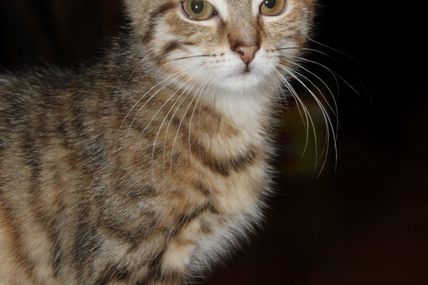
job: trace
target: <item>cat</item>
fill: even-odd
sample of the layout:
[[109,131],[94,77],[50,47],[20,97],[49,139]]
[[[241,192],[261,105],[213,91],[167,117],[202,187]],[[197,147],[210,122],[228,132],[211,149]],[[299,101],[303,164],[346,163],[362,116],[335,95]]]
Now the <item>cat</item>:
[[183,284],[204,273],[217,263],[261,222],[263,207],[271,189],[272,126],[282,84],[293,69],[296,56],[300,55],[311,32],[316,5],[315,0],[125,0],[125,8],[130,20],[130,30],[119,37],[107,55],[95,64],[77,72],[57,70],[53,68],[33,70],[19,75],[8,73],[0,76],[0,284],[124,284],[169,285]]

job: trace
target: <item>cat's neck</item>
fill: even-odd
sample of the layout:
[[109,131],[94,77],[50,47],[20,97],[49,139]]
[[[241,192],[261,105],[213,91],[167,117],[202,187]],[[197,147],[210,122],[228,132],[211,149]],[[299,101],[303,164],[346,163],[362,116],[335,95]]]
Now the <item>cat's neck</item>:
[[212,110],[219,118],[212,118],[203,111],[198,113],[195,121],[205,122],[199,130],[203,135],[199,135],[202,139],[203,144],[215,154],[219,156],[235,156],[240,153],[243,153],[250,148],[264,149],[269,142],[273,117],[273,102],[274,90],[262,87],[244,92],[238,92],[223,90],[213,89],[201,95],[206,97],[206,110]]
[[238,92],[231,90],[214,90],[215,93],[207,94],[210,98],[209,101],[215,109],[233,122],[239,128],[245,128],[254,129],[258,127],[264,127],[265,122],[271,119],[275,90],[264,86],[259,86],[259,87]]

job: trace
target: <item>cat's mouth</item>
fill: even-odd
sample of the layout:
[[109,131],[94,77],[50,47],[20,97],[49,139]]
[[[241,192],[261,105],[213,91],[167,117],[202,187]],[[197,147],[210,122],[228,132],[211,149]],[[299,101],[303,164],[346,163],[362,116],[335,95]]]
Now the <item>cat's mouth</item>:
[[246,66],[244,67],[239,69],[235,74],[234,78],[235,84],[245,84],[246,86],[250,86],[257,85],[259,82],[259,77],[255,67],[251,66]]
[[252,68],[248,65],[247,65],[244,67],[244,71],[243,69],[242,74],[248,74],[252,72]]
[[247,77],[256,75],[257,73],[257,68],[253,64],[249,64],[242,67],[239,71],[239,76]]

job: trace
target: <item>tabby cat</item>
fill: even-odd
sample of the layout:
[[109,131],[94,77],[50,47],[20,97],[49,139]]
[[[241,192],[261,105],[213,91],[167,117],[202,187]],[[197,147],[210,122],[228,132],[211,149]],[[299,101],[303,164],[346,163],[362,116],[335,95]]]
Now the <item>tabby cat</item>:
[[80,71],[36,70],[22,74],[3,74],[0,80],[0,284],[124,284],[169,285],[182,284],[203,273],[219,260],[260,222],[264,200],[270,188],[271,129],[274,109],[283,83],[294,66],[295,57],[301,53],[309,34],[314,14],[314,0],[124,0],[130,20],[130,30],[117,40],[108,55],[92,66]]

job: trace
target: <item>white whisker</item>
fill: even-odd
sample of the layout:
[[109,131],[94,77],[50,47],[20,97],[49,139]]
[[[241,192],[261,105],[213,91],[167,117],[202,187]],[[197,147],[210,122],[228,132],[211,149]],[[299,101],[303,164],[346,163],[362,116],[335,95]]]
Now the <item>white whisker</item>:
[[[313,91],[292,71],[287,69],[284,69],[285,73],[286,72],[292,77],[296,80],[306,89],[307,89],[319,107],[321,111],[324,121],[326,125],[326,135],[327,145],[329,142],[330,136],[330,132],[331,130],[334,134],[334,127],[332,121],[329,116],[328,111],[327,111],[322,103]],[[324,157],[324,161],[322,163],[318,176],[320,175],[322,171],[325,167],[327,162],[327,157],[329,150],[328,144],[325,149],[325,154],[321,156]],[[337,137],[333,136],[333,146],[335,151],[336,157],[336,164],[337,162],[337,157],[338,153],[337,148],[337,143],[336,138]]]
[[[181,119],[177,128],[177,130],[173,140],[173,143],[171,148],[170,159],[170,164],[169,166],[172,170],[173,157],[177,139],[179,134],[180,129],[185,118],[189,110],[193,103],[197,98],[197,96],[193,96],[193,97],[189,103]],[[189,93],[190,95],[190,92]]]
[[[316,156],[315,161],[318,161],[317,135],[314,121],[309,111],[303,101],[300,97],[297,92],[287,79],[283,77],[282,81],[286,87],[290,92],[290,93],[296,101],[298,106],[300,105],[302,109],[305,118],[304,123],[306,134],[306,138],[305,143],[301,157],[303,157],[306,153],[307,149],[309,145],[309,137],[310,131],[312,128],[312,132],[314,136],[315,146],[314,145],[315,155]],[[282,69],[287,70],[285,67],[279,67]]]
[[[205,98],[202,94],[206,92],[206,90],[210,89],[212,85],[212,82],[208,81],[204,81],[202,85],[201,83],[201,88],[199,88],[197,92],[195,92],[194,96],[198,98],[194,106],[191,117],[189,121],[188,134],[188,141],[190,160],[192,164],[193,160],[193,158],[191,146],[191,138],[192,124],[194,116],[197,108],[200,115],[200,110],[202,106],[202,101],[203,103]],[[201,129],[201,125],[200,127],[201,120],[198,120],[199,125],[199,129]],[[197,150],[200,152],[200,149]]]
[[[174,107],[180,99],[182,95],[186,92],[186,91],[187,90],[182,88],[184,87],[193,79],[189,79],[178,87],[172,95],[173,96],[174,96],[178,93],[183,89],[177,99],[175,101],[165,116],[160,125],[154,140],[153,142],[151,158],[152,171],[152,175],[153,173],[154,155],[157,142],[159,136],[161,132],[163,126],[170,114]],[[165,145],[163,150],[165,151]]]
[[[337,120],[338,112],[338,104],[333,92],[326,82],[323,80],[317,75],[313,72],[306,68],[302,65],[297,63],[295,63],[299,68],[305,71],[316,78],[327,90],[330,95],[332,100],[333,100],[334,107],[331,105],[318,86],[311,82],[314,87],[316,87],[319,93],[327,104],[329,108],[335,116]],[[309,81],[310,81],[307,77],[302,75],[303,77]]]
[[[129,117],[131,113],[137,106],[145,97],[147,95],[156,88],[164,83],[173,77],[175,75],[170,75],[172,76],[167,77],[159,82],[155,85],[153,86],[140,97],[137,101],[131,108],[128,112],[121,124],[120,129],[122,128],[126,121]],[[132,124],[130,124],[130,126],[128,128],[128,133],[132,126]],[[134,116],[134,119],[131,121],[133,122],[135,118]],[[178,71],[177,74],[179,73]]]
[[308,38],[308,40],[312,42],[330,50],[339,54],[343,55],[352,60],[356,62],[361,63],[356,58],[347,53],[335,48],[329,46],[325,44],[315,40],[311,38]]
[[[314,87],[324,100],[332,111],[334,114],[334,109],[331,108],[331,106],[326,99],[319,87],[310,80],[309,78],[302,74],[297,71],[293,72],[307,81]],[[328,151],[329,147],[330,135],[330,131],[326,129],[326,140],[323,148],[323,152],[320,157],[327,156]],[[319,98],[314,98],[319,106],[320,109],[324,118],[324,120],[326,116],[329,121],[330,119],[328,112]],[[331,132],[332,132],[335,138],[337,138],[338,137],[334,134],[336,133],[335,128],[329,125],[327,121],[325,121],[326,125],[326,127],[330,129],[331,127]],[[306,85],[305,88],[307,87]]]
[[342,82],[343,82],[354,92],[359,95],[361,95],[359,91],[355,88],[345,79],[339,74],[335,72],[330,68],[318,62],[301,57],[297,57],[299,60],[314,64],[318,66],[319,66],[327,71],[337,80],[338,77]]
[[[175,118],[176,114],[182,105],[186,100],[191,93],[192,88],[194,87],[190,84],[189,84],[184,91],[186,95],[181,94],[182,99],[173,111],[174,106],[175,108],[175,104],[171,107],[169,114],[172,110],[173,112],[169,121],[166,128],[164,140],[163,157],[163,165],[165,165],[166,148],[169,130],[172,122]],[[171,150],[171,155],[172,157],[173,147],[172,145],[170,152]],[[170,165],[170,169],[172,169],[171,164]],[[177,100],[176,104],[179,101]]]

